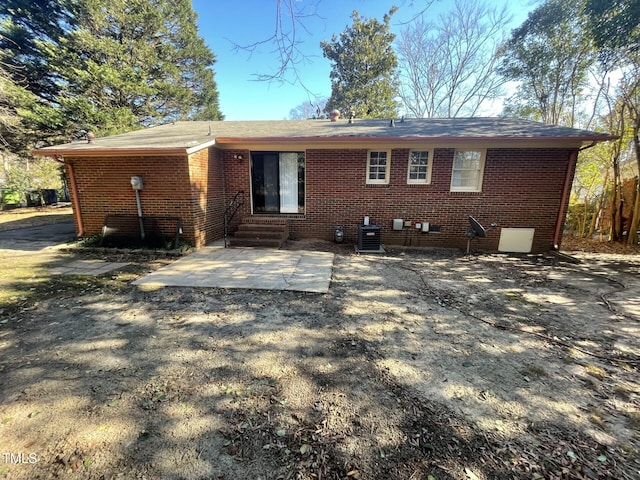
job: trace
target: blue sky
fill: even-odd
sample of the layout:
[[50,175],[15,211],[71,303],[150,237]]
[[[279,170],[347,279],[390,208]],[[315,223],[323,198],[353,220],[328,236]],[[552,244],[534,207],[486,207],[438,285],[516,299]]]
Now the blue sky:
[[[297,0],[296,5],[308,12],[315,11],[316,15],[306,18],[304,22],[305,29],[298,28],[300,47],[304,54],[305,61],[297,65],[297,70],[304,85],[294,84],[292,75],[287,83],[255,81],[259,74],[273,74],[280,62],[275,45],[269,43],[258,45],[253,52],[235,49],[233,44],[248,45],[265,40],[274,34],[277,0],[192,0],[193,8],[199,16],[198,22],[200,34],[218,58],[214,68],[220,96],[221,109],[227,120],[275,120],[288,118],[290,110],[308,100],[314,100],[314,95],[329,97],[331,90],[329,74],[331,67],[329,61],[323,58],[319,42],[331,39],[333,34],[339,35],[351,22],[351,13],[356,10],[365,17],[381,19],[395,3],[399,8],[391,22],[392,31],[398,35],[405,23],[424,7],[425,2],[417,0],[365,0]],[[535,8],[535,1],[529,0],[505,0],[513,15],[513,29],[526,19],[527,13]],[[438,0],[428,12],[435,16],[451,7],[453,0]],[[491,0],[501,6],[501,0]]]

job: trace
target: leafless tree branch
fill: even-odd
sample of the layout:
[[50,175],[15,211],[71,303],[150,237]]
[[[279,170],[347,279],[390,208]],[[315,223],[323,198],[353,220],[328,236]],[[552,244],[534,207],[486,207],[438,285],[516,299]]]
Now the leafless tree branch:
[[236,53],[243,51],[248,52],[250,56],[261,47],[272,47],[271,53],[276,55],[278,59],[278,65],[274,72],[268,73],[255,73],[256,80],[269,82],[274,81],[304,85],[303,80],[300,76],[299,67],[310,61],[309,57],[301,48],[303,41],[301,37],[305,33],[311,35],[306,22],[311,18],[322,18],[317,14],[318,1],[314,3],[304,3],[294,0],[275,0],[275,20],[272,35],[256,42],[244,45],[232,41],[233,48]]
[[[430,0],[425,2],[423,8],[415,14],[408,20],[403,22],[399,22],[398,25],[407,25],[424,18],[424,16],[428,11],[436,2],[438,0]],[[409,2],[410,7],[417,3],[413,0]],[[402,2],[405,3],[407,2]]]
[[504,80],[495,74],[498,58],[496,53],[504,38],[510,18],[505,7],[501,9],[490,8],[486,3],[469,0],[456,0],[453,9],[433,22],[425,21],[424,17],[418,18],[402,32],[398,46],[402,84],[401,97],[409,114],[418,117],[441,117],[472,116],[478,113],[485,103],[496,98],[500,95]]

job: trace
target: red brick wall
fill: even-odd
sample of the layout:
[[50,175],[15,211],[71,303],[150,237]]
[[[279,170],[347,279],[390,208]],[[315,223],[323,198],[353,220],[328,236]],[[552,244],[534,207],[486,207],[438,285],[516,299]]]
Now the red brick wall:
[[[93,157],[69,158],[65,160],[73,165],[84,229],[84,235],[88,236],[100,234],[107,214],[137,214],[136,197],[130,183],[131,176],[142,176],[144,189],[140,192],[143,216],[181,216],[183,223],[183,238],[198,248],[223,236],[224,196],[224,174],[221,152],[216,149],[204,149],[188,156]],[[173,228],[167,225],[166,235],[174,235]]]
[[[482,191],[477,193],[449,192],[454,149],[435,149],[431,180],[429,185],[406,185],[408,149],[392,149],[389,185],[366,185],[367,149],[306,150],[306,215],[287,215],[292,238],[315,237],[332,240],[335,225],[344,225],[348,241],[356,242],[357,228],[365,215],[382,227],[382,242],[388,244],[465,248],[468,215],[472,215],[487,227],[492,221],[503,227],[528,227],[536,229],[533,250],[537,252],[551,249],[570,149],[488,149],[486,157]],[[250,150],[221,150],[211,148],[186,156],[160,157],[128,157],[66,158],[73,163],[86,235],[99,234],[106,215],[110,213],[137,214],[136,202],[129,178],[137,174],[143,177],[144,189],[141,193],[143,213],[150,216],[180,216],[183,220],[183,236],[198,247],[222,237],[224,209],[239,190],[245,191],[245,204],[237,213],[231,229],[251,213],[250,182]],[[391,229],[393,218],[401,218],[414,224],[427,221],[442,228],[440,233],[421,234],[412,227],[397,233]],[[474,248],[497,250],[499,229],[474,244]],[[242,160],[233,157],[242,153]]]
[[[536,229],[533,251],[546,251],[551,247],[570,150],[552,149],[489,149],[486,156],[482,192],[449,192],[454,149],[435,149],[431,180],[429,185],[407,185],[406,178],[409,149],[393,149],[389,185],[373,186],[365,184],[367,154],[365,150],[350,152],[307,151],[307,219],[316,231],[329,239],[333,230],[322,225],[340,220],[346,227],[347,235],[353,240],[364,215],[370,216],[371,222],[380,225],[383,243],[393,244],[463,248],[466,244],[467,216],[472,215],[486,226],[494,222],[503,227],[531,227]],[[411,228],[398,232],[391,230],[393,218],[408,220],[413,224],[427,221],[442,228],[440,233],[422,234]],[[487,238],[478,241],[477,248],[497,250],[500,231],[492,231]]]
[[[221,150],[219,154],[224,167],[225,189],[225,204],[229,205],[238,191],[243,191],[245,202],[239,209],[235,215],[231,223],[231,231],[237,226],[244,217],[248,217],[251,213],[250,182],[250,150]],[[233,158],[237,155],[242,155],[242,159]]]
[[222,160],[222,152],[216,149],[212,148],[208,150],[209,167],[208,178],[209,189],[207,199],[208,203],[205,229],[206,235],[205,239],[206,243],[222,238],[224,231],[224,212],[226,205],[225,201],[224,168],[224,164]]
[[96,157],[68,158],[64,160],[73,164],[85,236],[100,234],[106,214],[137,214],[136,196],[130,182],[131,176],[142,176],[144,189],[140,193],[143,215],[148,216],[182,216],[184,237],[193,244],[196,240],[195,226],[192,208],[190,180],[186,156],[158,157],[143,157]]
[[[472,215],[487,227],[494,222],[503,227],[522,227],[535,228],[533,252],[547,251],[551,249],[567,166],[571,149],[487,149],[482,192],[449,192],[454,149],[435,149],[431,183],[427,185],[407,185],[407,166],[409,149],[392,149],[389,185],[366,185],[367,149],[351,150],[306,150],[306,214],[302,216],[288,215],[292,238],[315,237],[332,240],[335,225],[344,225],[348,240],[355,242],[357,238],[357,228],[366,214],[373,224],[381,225],[382,243],[402,245],[465,248],[467,243],[468,215]],[[229,158],[230,152],[224,152],[228,194],[235,190],[249,191],[249,152],[245,151],[243,163]],[[391,230],[393,218],[401,218],[414,224],[426,221],[441,227],[440,233],[422,234],[412,227],[399,232]],[[474,242],[474,248],[497,251],[500,234],[499,229],[490,232],[487,238]],[[244,213],[248,214],[251,208],[247,204]]]
[[190,155],[189,160],[189,166],[191,197],[191,209],[193,217],[194,231],[194,243],[198,248],[223,236],[224,211],[225,207],[224,194],[224,174],[220,151],[212,148],[199,151]]

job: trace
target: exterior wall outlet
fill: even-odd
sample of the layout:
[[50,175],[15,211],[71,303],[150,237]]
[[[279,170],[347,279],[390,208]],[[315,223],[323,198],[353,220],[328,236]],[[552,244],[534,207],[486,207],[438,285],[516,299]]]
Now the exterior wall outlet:
[[422,225],[421,223],[416,223],[415,226],[416,229],[421,229]]

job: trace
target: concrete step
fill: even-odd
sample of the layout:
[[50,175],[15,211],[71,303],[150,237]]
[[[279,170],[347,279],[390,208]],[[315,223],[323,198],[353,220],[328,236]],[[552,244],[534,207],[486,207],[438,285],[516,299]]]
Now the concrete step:
[[285,235],[283,231],[260,230],[239,230],[234,233],[234,238],[241,238],[248,239],[252,238],[263,239],[284,239]]
[[235,247],[257,247],[276,248],[280,248],[284,242],[284,239],[271,239],[263,238],[259,239],[255,238],[235,238],[230,239],[230,246]]
[[242,222],[230,240],[230,246],[240,246],[280,248],[284,242],[288,237],[288,225],[280,223],[246,223]]
[[269,224],[247,223],[243,223],[238,226],[238,231],[279,231],[283,232],[287,230],[287,225],[281,224]]

